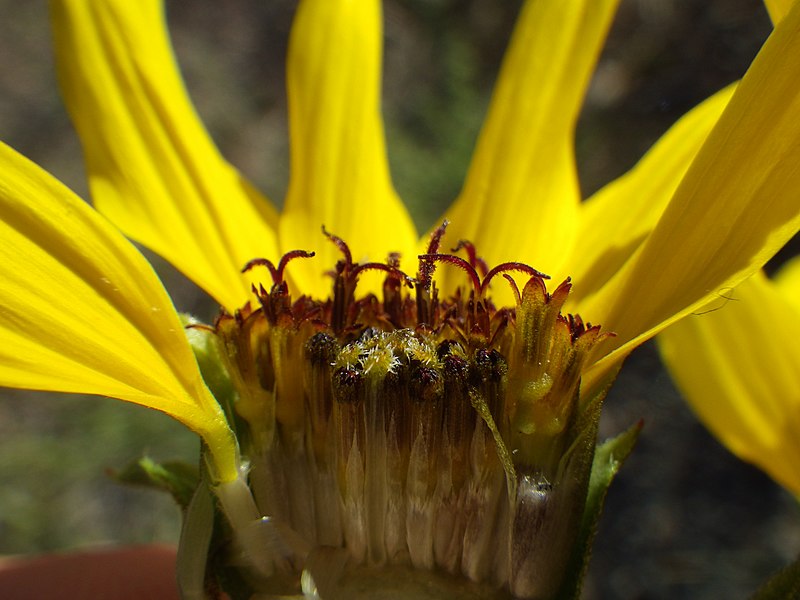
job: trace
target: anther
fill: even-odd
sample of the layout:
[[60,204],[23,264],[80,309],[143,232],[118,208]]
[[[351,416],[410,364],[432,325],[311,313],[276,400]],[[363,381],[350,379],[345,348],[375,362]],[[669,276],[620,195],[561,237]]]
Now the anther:
[[335,339],[325,332],[318,332],[311,337],[306,341],[304,349],[306,358],[314,365],[318,366],[331,364],[335,361],[339,346]]
[[421,403],[434,402],[440,400],[443,394],[443,382],[442,377],[439,371],[433,368],[420,365],[413,365],[411,369],[409,381],[410,395],[413,401]]
[[507,372],[508,368],[505,358],[497,350],[491,349],[479,349],[475,354],[474,359],[473,382],[476,386],[480,384],[500,382]]
[[361,396],[360,392],[362,387],[364,378],[362,373],[354,367],[350,366],[346,366],[337,370],[333,375],[333,385],[334,395],[337,401],[345,403],[354,404],[358,402]]

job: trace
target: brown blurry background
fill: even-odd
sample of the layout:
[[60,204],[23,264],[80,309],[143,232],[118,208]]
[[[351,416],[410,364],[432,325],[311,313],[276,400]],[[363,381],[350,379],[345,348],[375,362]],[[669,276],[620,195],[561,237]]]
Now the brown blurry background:
[[[589,599],[742,598],[800,551],[800,512],[794,499],[757,470],[734,459],[695,420],[671,385],[650,343],[633,354],[607,402],[602,435],[612,435],[641,418],[646,422],[640,444],[611,490],[584,596]],[[145,453],[156,459],[196,460],[197,442],[193,435],[162,415],[112,400],[8,391],[0,392],[0,554],[66,550],[104,542],[176,541],[180,515],[165,495],[118,486],[105,475],[106,469],[120,467]],[[586,196],[630,167],[672,122],[702,99],[742,75],[771,29],[766,13],[758,0],[624,0],[592,85],[576,137],[582,187]],[[385,111],[390,159],[395,183],[421,230],[429,227],[458,192],[520,2],[499,0],[395,0],[386,2]],[[285,0],[167,1],[172,36],[186,80],[199,111],[224,154],[279,204],[284,193],[288,172],[284,80],[285,50],[294,1]],[[55,84],[45,1],[0,0],[0,138],[48,169],[82,196],[87,197],[79,146],[61,105]],[[211,320],[213,304],[160,260],[152,258],[180,309]]]

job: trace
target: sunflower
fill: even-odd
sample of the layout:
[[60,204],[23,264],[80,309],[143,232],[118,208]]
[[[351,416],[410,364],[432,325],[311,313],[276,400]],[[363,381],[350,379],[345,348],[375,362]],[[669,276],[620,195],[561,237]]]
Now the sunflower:
[[[0,282],[0,384],[10,387],[111,396],[166,412],[196,432],[204,440],[207,476],[253,579],[271,581],[283,572],[295,573],[307,594],[340,560],[319,550],[338,546],[357,567],[391,564],[449,571],[506,588],[519,597],[552,596],[560,589],[585,504],[600,402],[623,360],[634,348],[756,272],[800,227],[800,208],[796,200],[800,151],[800,10],[769,4],[777,26],[742,81],[709,98],[675,124],[632,170],[582,203],[576,175],[572,136],[582,100],[617,4],[616,0],[527,1],[521,11],[462,191],[437,228],[420,236],[391,185],[380,112],[381,6],[377,0],[301,0],[292,30],[288,62],[291,162],[289,187],[281,214],[218,153],[190,105],[170,50],[160,1],[54,0],[52,6],[59,76],[65,101],[83,143],[94,209],[9,147],[0,148],[0,253],[6,266]],[[163,256],[213,297],[223,309],[212,326],[191,325],[197,360],[175,309],[152,269],[123,234]]]

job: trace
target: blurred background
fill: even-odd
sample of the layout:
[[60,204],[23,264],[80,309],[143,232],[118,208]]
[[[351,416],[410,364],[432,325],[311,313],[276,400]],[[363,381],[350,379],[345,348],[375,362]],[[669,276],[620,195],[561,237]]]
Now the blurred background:
[[[793,559],[800,548],[800,511],[795,500],[763,474],[731,456],[697,423],[676,392],[650,343],[633,353],[608,399],[602,429],[603,438],[615,434],[641,418],[646,423],[638,447],[614,483],[600,528],[584,597],[588,599],[744,598],[774,571]],[[196,462],[198,444],[193,435],[163,415],[107,399],[0,391],[0,555],[57,551],[99,544],[178,540],[179,514],[168,497],[115,484],[106,473],[146,454],[157,460],[179,458]],[[596,73],[576,135],[581,183],[585,197],[627,169],[677,118],[701,100],[742,75],[771,30],[767,14],[758,0],[624,0]],[[520,2],[509,0],[386,0],[385,115],[393,177],[420,230],[428,229],[458,192]],[[178,58],[196,106],[224,154],[279,204],[286,188],[288,165],[284,65],[289,26],[296,2],[287,0],[167,1],[167,12]],[[0,138],[48,169],[84,197],[88,197],[78,144],[58,97],[52,61],[45,0],[0,0]],[[159,259],[151,257],[180,309],[211,320],[216,310],[212,303]]]

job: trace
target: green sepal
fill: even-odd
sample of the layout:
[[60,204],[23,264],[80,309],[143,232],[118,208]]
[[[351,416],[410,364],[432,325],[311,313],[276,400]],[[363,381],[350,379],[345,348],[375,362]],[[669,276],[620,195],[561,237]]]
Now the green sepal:
[[193,351],[204,380],[214,396],[224,409],[233,406],[236,394],[235,390],[220,353],[219,342],[212,328],[208,327],[189,315],[181,314],[181,319],[186,329],[186,336]]
[[[255,592],[251,585],[243,578],[236,566],[230,564],[230,541],[232,537],[229,524],[222,513],[211,486],[207,470],[203,469],[189,503],[184,512],[177,557],[176,574],[182,600],[209,600],[222,598],[222,589],[230,600],[250,600]],[[206,464],[208,450],[204,445],[201,450],[201,464]]]
[[633,449],[640,433],[643,423],[640,421],[621,434],[604,442],[596,448],[593,459],[588,491],[582,519],[578,535],[563,585],[557,597],[560,600],[575,600],[579,598],[591,555],[592,545],[609,486],[622,465]]
[[214,528],[215,511],[212,493],[207,484],[207,477],[203,476],[199,482],[184,513],[176,564],[176,574],[182,600],[207,600],[206,569],[208,561],[208,554]]
[[197,466],[180,461],[169,461],[162,463],[158,463],[147,457],[143,457],[120,470],[111,472],[111,476],[122,483],[143,486],[165,491],[171,494],[183,511],[187,508],[198,485],[199,475]]
[[776,573],[751,596],[751,600],[782,600],[792,598],[800,598],[800,557],[794,562]]

